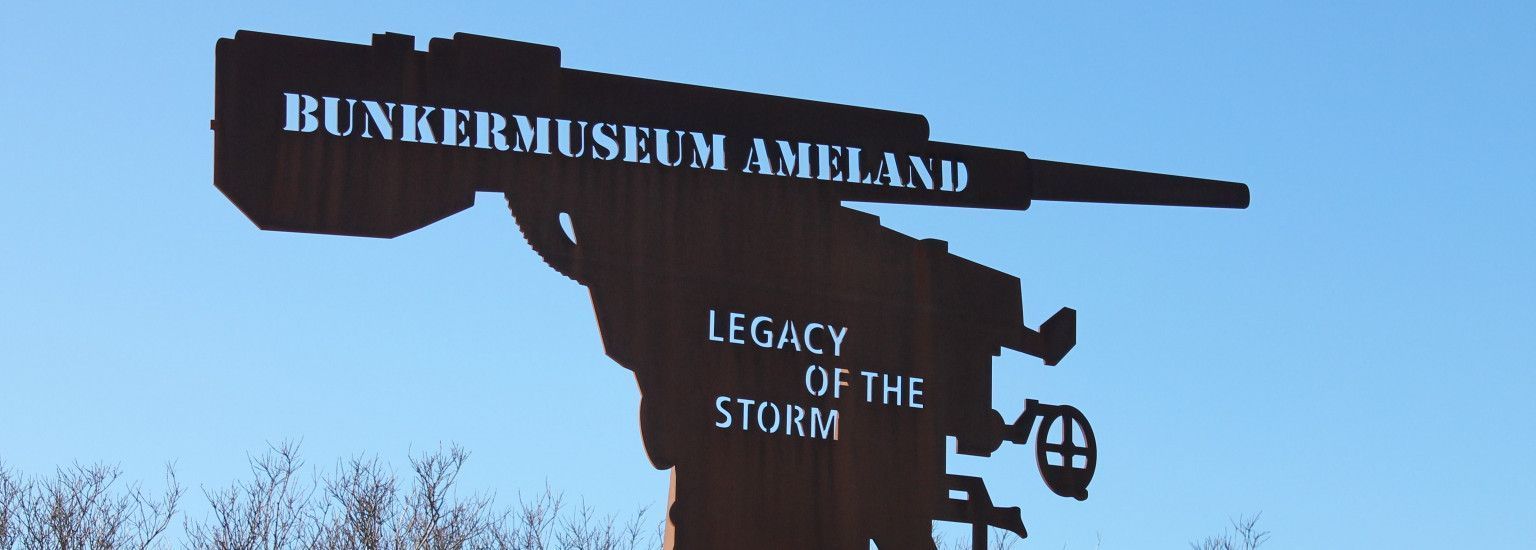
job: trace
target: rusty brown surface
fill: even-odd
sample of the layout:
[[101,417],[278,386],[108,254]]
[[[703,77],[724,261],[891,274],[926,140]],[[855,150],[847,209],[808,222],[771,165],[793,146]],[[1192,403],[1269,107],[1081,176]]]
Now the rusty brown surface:
[[[608,356],[633,373],[643,397],[640,418],[646,450],[655,467],[673,471],[667,547],[682,549],[867,548],[871,539],[884,549],[930,548],[933,520],[971,522],[982,545],[988,525],[1026,535],[1019,509],[996,507],[979,478],[950,475],[944,464],[949,436],[962,454],[987,456],[1003,443],[1036,443],[1041,476],[1056,495],[1084,499],[1097,459],[1092,430],[1078,409],[1029,401],[1022,416],[1008,423],[991,406],[991,359],[1008,347],[1056,364],[1075,343],[1075,311],[1063,308],[1037,331],[1024,326],[1019,279],[949,253],[943,241],[915,239],[882,226],[877,218],[841,206],[843,200],[1024,210],[1032,199],[1246,208],[1248,189],[1241,184],[1033,160],[1022,153],[928,141],[926,120],[916,115],[648,80],[562,68],[556,48],[462,34],[432,41],[428,52],[414,51],[410,37],[379,35],[367,46],[242,31],[217,45],[215,184],[262,229],[379,237],[396,237],[468,208],[476,191],[503,192],[525,238],[552,268],[589,288]],[[462,145],[403,141],[404,119],[390,133],[290,129],[299,95],[464,109],[469,134],[485,128],[475,113],[515,114],[727,136],[723,170],[499,149],[467,134]],[[966,164],[966,184],[884,185],[798,176],[786,161],[782,175],[748,171],[751,138],[857,148]],[[837,413],[835,437],[817,436],[809,415]],[[1056,424],[1067,425],[1068,441],[1045,437]]]

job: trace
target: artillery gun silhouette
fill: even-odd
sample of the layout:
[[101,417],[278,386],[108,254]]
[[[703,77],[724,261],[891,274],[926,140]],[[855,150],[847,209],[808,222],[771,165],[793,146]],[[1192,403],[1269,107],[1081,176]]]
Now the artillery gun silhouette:
[[970,523],[976,548],[984,548],[989,525],[1027,536],[1019,509],[996,507],[980,478],[947,474],[945,439],[953,436],[958,453],[987,457],[1005,442],[1024,444],[1034,435],[1039,472],[1054,494],[1084,500],[1098,460],[1093,430],[1077,408],[1030,401],[1011,424],[991,407],[991,359],[1007,347],[1056,365],[1075,343],[1075,311],[1063,308],[1034,331],[1024,326],[1019,279],[948,253],[943,241],[916,239],[881,226],[876,217],[841,206],[842,200],[1025,210],[1032,199],[1245,208],[1249,191],[1241,184],[1035,160],[1017,152],[929,141],[922,116],[561,68],[557,48],[464,34],[431,40],[428,52],[415,51],[413,37],[381,33],[367,46],[242,31],[217,45],[215,185],[261,229],[373,237],[397,237],[471,206],[475,191],[503,192],[523,236],[553,269],[589,288],[607,355],[634,374],[642,396],[640,417],[646,452],[656,468],[673,470],[667,546],[682,549],[828,548],[932,549],[932,520]]

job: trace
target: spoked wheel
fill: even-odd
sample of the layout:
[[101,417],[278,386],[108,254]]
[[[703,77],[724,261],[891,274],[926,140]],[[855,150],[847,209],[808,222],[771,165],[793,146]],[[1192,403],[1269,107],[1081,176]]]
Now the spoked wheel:
[[[1096,442],[1089,422],[1079,410],[1069,405],[1058,405],[1041,420],[1036,437],[1036,453],[1037,463],[1044,482],[1057,495],[1083,500],[1087,499],[1087,487],[1091,481],[1096,467]],[[1051,440],[1053,428],[1058,422],[1062,423],[1059,440]],[[1082,457],[1081,466],[1077,465],[1077,457]],[[1076,434],[1081,431],[1081,444]]]

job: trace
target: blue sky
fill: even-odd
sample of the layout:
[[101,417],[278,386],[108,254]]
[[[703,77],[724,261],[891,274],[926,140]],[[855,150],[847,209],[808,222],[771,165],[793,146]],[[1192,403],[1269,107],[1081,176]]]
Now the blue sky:
[[0,25],[0,459],[29,473],[78,460],[120,463],[130,477],[156,480],[160,463],[174,459],[184,483],[217,487],[243,474],[245,455],[279,439],[302,439],[312,465],[366,452],[400,463],[407,452],[455,441],[474,452],[465,483],[508,497],[550,485],[612,512],[665,501],[667,474],[650,469],[640,444],[633,379],[603,355],[585,289],[547,269],[524,244],[498,197],[482,194],[472,210],[392,241],[259,232],[211,186],[214,42],[240,28],[361,43],[386,30],[428,38],[463,31],[559,46],[569,67],[922,113],[937,140],[1022,150],[1038,158],[1241,181],[1253,187],[1253,208],[1237,211],[1040,203],[1027,212],[860,205],[897,231],[949,240],[952,252],[1020,277],[1030,324],[1065,305],[1079,310],[1079,345],[1058,368],[1009,352],[997,360],[995,407],[1011,418],[1027,397],[1076,404],[1094,423],[1102,455],[1088,502],[1056,498],[1039,482],[1028,447],[951,462],[951,472],[984,475],[998,503],[1022,506],[1036,548],[1171,548],[1220,529],[1228,517],[1262,511],[1276,548],[1521,548],[1536,540],[1536,337],[1536,162],[1536,7],[1526,2],[1258,2],[907,4],[714,4],[426,3],[92,4],[10,1]]

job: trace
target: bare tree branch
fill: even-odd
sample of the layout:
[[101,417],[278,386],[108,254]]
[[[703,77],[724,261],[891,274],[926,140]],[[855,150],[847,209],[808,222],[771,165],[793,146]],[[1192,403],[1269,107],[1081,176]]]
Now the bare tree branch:
[[1208,537],[1198,542],[1189,544],[1192,550],[1255,550],[1270,539],[1270,531],[1261,531],[1256,527],[1262,513],[1248,517],[1232,518],[1230,531],[1217,535]]

